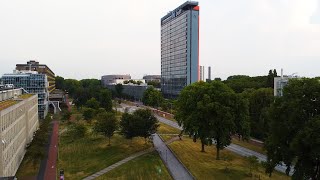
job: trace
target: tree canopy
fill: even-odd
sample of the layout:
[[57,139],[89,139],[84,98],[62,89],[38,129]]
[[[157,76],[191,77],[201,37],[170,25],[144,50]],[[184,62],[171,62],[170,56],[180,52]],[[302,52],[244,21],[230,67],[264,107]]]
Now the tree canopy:
[[112,145],[110,143],[111,138],[116,130],[118,129],[118,122],[116,118],[114,113],[102,112],[97,115],[97,121],[94,126],[94,131],[98,133],[103,135],[108,138],[108,145]]
[[296,79],[290,80],[288,85],[284,89],[284,95],[275,99],[275,103],[271,106],[269,114],[271,121],[269,135],[266,142],[266,146],[268,158],[268,165],[266,171],[271,174],[275,166],[281,162],[283,162],[287,165],[287,169],[286,173],[289,174],[292,164],[295,169],[293,176],[294,179],[318,179],[320,176],[320,170],[319,127],[320,105],[320,82],[315,79],[305,79]]
[[144,93],[142,98],[142,102],[146,105],[154,107],[158,107],[161,106],[164,101],[164,99],[160,91],[159,91],[152,87],[149,87]]
[[[209,144],[213,137],[217,151],[217,159],[219,159],[219,151],[231,143],[231,135],[236,132],[236,124],[243,127],[239,128],[239,133],[247,136],[248,132],[241,132],[241,130],[248,131],[248,117],[247,103],[244,101],[240,101],[241,97],[236,95],[233,90],[221,82],[217,81],[213,81],[208,83],[200,82],[195,83],[184,88],[181,92],[176,103],[176,111],[175,118],[181,126],[182,125],[185,131],[194,136],[195,141],[198,137],[201,141],[201,150],[204,151],[204,145]],[[236,113],[241,111],[242,115],[237,116],[238,120],[243,123],[235,123]]]
[[120,122],[120,131],[126,138],[131,139],[134,137],[144,137],[145,139],[155,133],[156,133],[157,129],[160,126],[157,122],[157,120],[150,110],[146,109],[138,109],[138,110],[133,113],[134,114],[124,113],[123,115]]

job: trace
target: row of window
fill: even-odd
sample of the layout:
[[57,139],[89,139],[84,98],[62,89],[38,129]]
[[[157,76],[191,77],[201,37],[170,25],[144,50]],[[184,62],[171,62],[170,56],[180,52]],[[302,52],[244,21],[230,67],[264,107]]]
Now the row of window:
[[5,153],[4,149],[3,151],[4,153],[1,158],[2,158],[3,163],[6,164],[3,174],[5,175],[3,176],[10,176],[15,173],[19,166],[25,153],[25,149],[26,141],[25,131],[22,131],[18,137],[16,133],[16,137],[17,137],[13,144],[8,147]]
[[165,27],[171,25],[169,24],[173,24],[187,18],[187,12],[189,11],[186,11],[184,12],[177,17],[172,19],[171,20],[171,21],[167,22],[166,23],[164,19],[162,26]]

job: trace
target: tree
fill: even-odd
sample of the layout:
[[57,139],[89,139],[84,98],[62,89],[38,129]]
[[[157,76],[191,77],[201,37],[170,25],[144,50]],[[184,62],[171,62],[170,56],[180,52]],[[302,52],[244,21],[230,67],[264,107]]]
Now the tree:
[[150,110],[146,109],[138,109],[138,110],[133,113],[134,114],[124,113],[123,115],[120,122],[120,133],[126,137],[127,139],[131,139],[134,137],[144,137],[145,139],[155,133],[159,125],[157,122],[157,120],[151,112]]
[[295,164],[296,168],[295,167],[296,171],[293,177],[295,179],[320,179],[320,116],[317,116],[306,123],[305,127],[300,131],[294,139],[291,147],[295,150],[295,154],[299,157],[297,163]]
[[185,87],[181,92],[176,103],[176,111],[175,118],[182,127],[183,125],[184,131],[194,136],[194,140],[200,137],[201,143],[201,151],[204,151],[204,146],[210,142],[212,138],[214,139],[217,151],[217,159],[220,158],[219,154],[220,150],[231,143],[231,136],[235,131],[235,126],[234,122],[235,114],[236,94],[226,85],[218,81],[213,81],[209,83],[198,82]]
[[121,84],[116,84],[115,86],[115,90],[118,98],[119,96],[121,99],[123,92],[123,85]]
[[64,78],[59,76],[56,76],[55,79],[55,85],[57,89],[59,89],[64,90]]
[[122,116],[120,122],[120,134],[124,135],[126,139],[132,139],[132,138],[137,136],[135,124],[135,120],[132,114],[125,112]]
[[155,88],[161,88],[161,83],[158,81],[150,81],[146,84],[151,85]]
[[83,116],[85,120],[91,120],[95,115],[95,110],[91,108],[83,108]]
[[256,138],[264,140],[269,130],[269,125],[268,114],[267,112],[269,107],[270,107],[274,100],[273,89],[269,88],[261,88],[256,90],[252,90],[248,95],[249,103],[249,109],[251,125],[251,136],[255,137]]
[[275,68],[273,71],[271,70],[270,69],[267,77],[267,87],[273,88],[274,86],[274,78],[277,77],[277,72]]
[[145,140],[153,134],[156,133],[157,129],[159,126],[158,121],[156,118],[149,109],[137,109],[133,114],[138,132],[136,133],[138,137],[139,136],[145,138]]
[[109,139],[108,143],[109,147],[111,145],[110,142],[111,138],[116,130],[118,129],[118,122],[116,118],[114,113],[110,113],[104,112],[97,115],[97,120],[98,120],[94,126],[94,131],[103,135]]
[[259,162],[257,157],[255,156],[250,156],[246,158],[248,163],[249,171],[249,175],[251,176],[253,175],[253,171],[257,170],[258,168]]
[[214,78],[215,81],[221,81],[221,78]]
[[222,81],[226,84],[237,93],[240,93],[246,90],[247,89],[254,89],[265,88],[270,87],[267,85],[268,77],[266,76],[261,76],[253,77],[242,75],[234,75],[236,76],[231,76],[226,79],[228,80]]
[[99,109],[100,105],[100,103],[94,98],[89,99],[86,103],[86,106],[89,108],[95,109]]
[[112,96],[110,91],[106,89],[102,89],[100,92],[99,97],[99,99],[98,99],[101,106],[102,107],[108,111],[111,111],[112,109]]
[[290,80],[288,85],[284,89],[284,95],[275,99],[275,101],[269,110],[269,114],[271,121],[269,134],[265,144],[268,156],[267,161],[268,165],[266,171],[271,175],[275,166],[282,162],[287,166],[286,174],[290,174],[292,164],[295,168],[293,179],[315,179],[319,178],[319,166],[320,162],[319,149],[319,132],[320,100],[320,82],[315,79],[310,79],[304,78]]
[[237,134],[240,141],[241,137],[242,137],[243,140],[249,140],[250,136],[250,126],[249,107],[249,101],[241,95],[237,94],[239,95],[236,95],[236,100],[234,106],[235,122],[234,120],[235,126],[235,131]]
[[135,83],[138,85],[142,84],[143,82],[139,80]]
[[142,98],[142,102],[146,105],[154,107],[158,107],[161,106],[164,100],[164,99],[160,91],[157,90],[152,87],[149,87],[144,93]]

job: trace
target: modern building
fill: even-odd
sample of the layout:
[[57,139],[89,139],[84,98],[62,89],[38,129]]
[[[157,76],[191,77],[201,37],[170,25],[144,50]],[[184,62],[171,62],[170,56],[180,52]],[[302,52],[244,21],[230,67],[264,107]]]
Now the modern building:
[[285,86],[289,84],[290,79],[296,79],[300,78],[299,76],[295,76],[294,74],[287,76],[288,75],[283,75],[283,70],[281,70],[281,76],[279,77],[275,77],[274,80],[274,96],[283,96],[283,90]]
[[116,80],[130,80],[131,78],[131,76],[129,75],[105,75],[101,77],[101,81],[103,86],[106,86],[108,84],[115,84],[116,82]]
[[[139,84],[141,85],[133,84],[123,84],[123,90],[122,92],[123,94],[131,96],[134,100],[141,101],[144,93],[150,86],[149,86],[146,84]],[[116,84],[107,84],[105,87],[113,91],[115,91],[115,88]]]
[[19,71],[15,70],[13,73],[9,74],[5,74],[2,76],[2,80],[4,84],[11,84],[15,86],[13,87],[19,88],[23,88],[24,91],[28,93],[38,94],[38,114],[40,119],[44,119],[46,116],[48,112],[48,100],[49,94],[48,89],[49,85],[46,74],[39,74],[38,72],[34,71]]
[[170,12],[161,19],[161,89],[163,94],[167,97],[173,98],[178,96],[181,90],[186,86],[200,80],[199,73],[199,9],[198,2],[188,1]]
[[26,152],[26,147],[32,140],[34,133],[39,127],[38,114],[38,98],[36,94],[23,94],[23,89],[4,89],[0,91],[0,177],[11,177],[15,175],[21,163]]
[[39,64],[39,62],[32,60],[31,60],[26,63],[28,64],[16,64],[16,70],[21,71],[28,71],[26,70],[32,71],[36,71],[40,74],[44,74],[48,76],[47,77],[49,84],[48,90],[49,92],[50,93],[55,90],[55,75],[54,73],[47,65],[43,64]]
[[160,82],[161,80],[161,75],[147,75],[143,76],[143,78],[145,81],[147,83],[151,81],[153,81]]

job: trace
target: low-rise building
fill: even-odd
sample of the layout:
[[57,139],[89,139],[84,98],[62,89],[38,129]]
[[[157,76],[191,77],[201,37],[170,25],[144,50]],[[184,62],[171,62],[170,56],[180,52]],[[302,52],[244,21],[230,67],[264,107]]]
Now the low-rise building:
[[153,81],[160,82],[161,80],[161,75],[147,75],[143,76],[143,78],[145,81],[147,83],[151,81]]
[[[146,84],[139,84],[141,85],[135,84],[131,84],[131,83],[129,84],[123,84],[123,89],[122,93],[128,95],[132,97],[136,100],[141,101],[144,93],[147,88],[151,86],[149,86]],[[115,91],[115,88],[116,84],[109,84],[105,86],[107,87],[107,88],[113,91]]]
[[21,163],[26,152],[26,147],[32,140],[34,133],[39,127],[38,112],[38,98],[37,94],[23,94],[23,89],[12,89],[10,90],[0,90],[0,98],[1,96],[0,105],[0,177],[10,177],[15,175]]
[[129,75],[105,75],[101,77],[101,82],[104,87],[106,87],[106,85],[111,84],[116,84],[117,82],[117,80],[121,80],[125,81],[126,80],[130,80],[131,78],[131,76]]
[[275,77],[274,80],[274,96],[283,96],[283,91],[284,87],[288,84],[290,79],[295,79],[300,78],[299,76],[295,76],[291,75],[292,76],[281,75],[281,77]]

